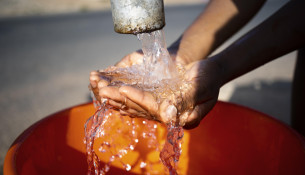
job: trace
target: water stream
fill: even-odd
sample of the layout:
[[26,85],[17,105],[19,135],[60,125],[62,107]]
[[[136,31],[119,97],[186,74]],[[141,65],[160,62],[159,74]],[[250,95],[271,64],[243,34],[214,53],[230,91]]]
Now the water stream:
[[[173,119],[166,125],[167,133],[165,141],[161,146],[157,139],[157,125],[155,121],[144,120],[140,123],[129,117],[120,115],[112,106],[108,105],[107,100],[95,104],[97,109],[96,113],[88,120],[85,126],[85,142],[87,151],[88,175],[102,175],[108,172],[112,163],[117,160],[128,172],[132,169],[133,165],[125,163],[122,159],[128,152],[134,150],[140,140],[146,139],[147,146],[160,153],[160,160],[168,170],[169,174],[173,175],[177,174],[177,165],[181,151],[181,144],[183,136],[183,130],[178,121]],[[136,35],[142,44],[142,50],[144,54],[143,63],[126,68],[115,68],[100,72],[102,76],[111,80],[110,85],[115,86],[130,85],[152,93],[159,104],[171,95],[180,91],[183,80],[181,74],[182,71],[177,69],[176,65],[170,57],[166,47],[163,31],[159,30],[151,33],[145,33]],[[148,172],[153,171],[152,167],[152,163],[143,161],[140,166]],[[99,158],[98,154],[103,156],[107,163],[103,163]],[[95,151],[94,145],[98,143],[99,154]],[[145,128],[140,131],[139,128]],[[176,114],[179,115],[181,111]]]

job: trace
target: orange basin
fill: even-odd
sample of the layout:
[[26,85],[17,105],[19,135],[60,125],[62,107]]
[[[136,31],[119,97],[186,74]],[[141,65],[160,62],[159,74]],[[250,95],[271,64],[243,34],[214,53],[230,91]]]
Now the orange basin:
[[[305,145],[304,138],[297,133],[292,129],[279,121],[259,112],[240,106],[224,102],[218,102],[214,108],[202,121],[199,127],[193,130],[185,131],[185,139],[188,141],[183,142],[183,154],[179,162],[179,166],[183,166],[183,170],[181,174],[191,174],[218,175],[230,174],[239,175],[265,175],[282,174],[305,175]],[[4,165],[4,175],[37,175],[60,174],[71,175],[79,174],[83,175],[87,173],[87,165],[85,151],[85,146],[83,142],[84,134],[84,124],[89,117],[94,114],[95,110],[92,104],[85,104],[61,111],[43,119],[33,125],[22,133],[11,146],[6,155]],[[108,174],[142,174],[138,171],[125,172],[122,168],[113,166]],[[155,174],[165,174],[164,168]]]

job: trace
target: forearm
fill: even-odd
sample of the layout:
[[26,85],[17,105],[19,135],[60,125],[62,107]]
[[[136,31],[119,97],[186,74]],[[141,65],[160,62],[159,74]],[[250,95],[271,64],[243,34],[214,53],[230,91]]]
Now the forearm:
[[184,59],[184,63],[189,63],[195,61],[205,58],[220,45],[230,37],[250,20],[257,12],[261,7],[266,0],[211,0],[206,8],[198,17],[187,29],[183,34],[169,49],[178,50],[177,56]]
[[223,84],[260,66],[278,57],[286,54],[305,45],[305,1],[301,0],[296,0],[288,3],[275,14],[257,27],[252,30],[219,54],[211,58],[213,60],[217,62],[223,70]]

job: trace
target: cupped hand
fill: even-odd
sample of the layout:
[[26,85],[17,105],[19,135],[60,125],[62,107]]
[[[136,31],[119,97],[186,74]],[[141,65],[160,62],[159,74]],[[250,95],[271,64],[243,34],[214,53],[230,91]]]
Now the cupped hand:
[[[109,84],[109,80],[101,75],[99,71],[92,71],[89,78],[90,82],[89,89],[91,89],[98,104],[101,100],[101,96],[99,94],[100,89],[107,86]],[[130,67],[136,64],[142,64],[143,62],[143,51],[139,50],[129,54],[124,57],[117,63],[113,66],[108,67],[105,71],[107,71],[111,69],[121,68],[125,68]],[[176,47],[171,49],[170,54],[171,58],[177,63],[184,65],[184,60],[177,56],[177,49]],[[112,91],[118,90],[118,88],[113,87]]]
[[[190,129],[199,125],[200,122],[213,107],[217,101],[219,91],[221,84],[221,70],[219,66],[212,61],[207,59],[189,64],[186,67],[185,79],[188,83],[188,87],[176,95],[171,96],[160,103],[157,103],[156,99],[151,93],[129,86],[115,87],[107,86],[107,84],[104,80],[100,81],[99,94],[100,97],[109,99],[108,103],[120,110],[121,114],[136,117],[142,117],[166,123],[176,119],[177,111],[176,109],[181,109],[181,105],[184,103],[189,103],[190,109],[185,110],[179,117],[179,123],[185,127],[183,128]],[[183,103],[180,103],[182,99]]]
[[[108,85],[109,84],[109,80],[101,75],[99,71],[91,71],[90,74],[89,80],[90,82],[89,89],[91,89],[98,103],[101,101],[101,98],[99,94],[99,89]],[[110,67],[105,70],[106,71],[110,69],[114,69],[120,67],[120,68],[129,67],[135,64],[141,64],[143,60],[143,52],[141,51],[136,51],[129,54],[124,57],[117,63],[113,66]]]
[[[218,65],[208,60],[201,61],[198,61],[186,66],[187,70],[184,78],[188,83],[187,88],[182,90],[181,92],[164,100],[159,105],[151,93],[139,90],[139,89],[129,86],[120,87],[118,90],[121,96],[121,100],[116,101],[122,104],[124,98],[124,104],[127,108],[123,111],[128,115],[138,116],[136,115],[144,113],[151,119],[157,120],[166,123],[176,119],[177,112],[174,108],[182,110],[182,114],[178,117],[180,125],[184,125],[184,128],[189,129],[199,126],[200,122],[213,107],[217,101],[220,87],[221,85],[221,70]],[[112,91],[103,91],[103,96],[109,98]],[[137,105],[135,109],[133,105]],[[188,109],[182,109],[186,107]],[[189,105],[184,105],[186,103]]]
[[136,51],[129,54],[122,58],[119,62],[115,64],[115,67],[129,67],[135,64],[141,64],[143,61],[143,52],[139,50],[140,51]]

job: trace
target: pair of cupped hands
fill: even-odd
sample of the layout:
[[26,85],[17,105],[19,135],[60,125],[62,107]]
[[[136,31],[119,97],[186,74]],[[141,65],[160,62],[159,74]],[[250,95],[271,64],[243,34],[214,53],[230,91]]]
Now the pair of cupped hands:
[[[219,80],[221,71],[219,66],[213,61],[209,59],[206,59],[189,63],[179,56],[174,52],[169,54],[176,64],[183,65],[186,71],[183,78],[189,83],[187,88],[173,97],[173,96],[158,103],[154,96],[150,93],[137,88],[125,85],[120,87],[112,86],[108,86],[109,81],[101,77],[98,71],[94,71],[90,73],[90,82],[91,88],[98,100],[104,99],[108,99],[107,102],[119,110],[122,115],[128,115],[132,117],[140,117],[155,120],[164,123],[169,123],[168,112],[169,107],[172,105],[179,108],[181,100],[174,100],[179,98],[191,105],[190,110],[186,111],[178,116],[179,122],[186,129],[190,129],[194,128],[200,124],[200,122],[213,107],[217,102],[219,91],[221,85]],[[117,67],[124,68],[132,66],[132,65],[141,63],[143,56],[142,52],[136,51],[126,56],[114,66]],[[182,98],[180,94],[184,94]]]

